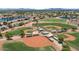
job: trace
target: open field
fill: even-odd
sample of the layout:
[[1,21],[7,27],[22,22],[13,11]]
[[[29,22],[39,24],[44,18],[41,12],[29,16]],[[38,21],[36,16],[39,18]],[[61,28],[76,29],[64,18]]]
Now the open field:
[[[79,14],[78,14],[79,12],[75,12],[75,10],[71,12],[71,9],[70,11],[66,10],[58,10],[60,9],[56,10],[30,10],[31,11],[24,9],[25,10],[21,9],[23,10],[16,9],[18,10],[14,9],[16,10],[10,10],[8,13],[6,9],[5,12],[3,10],[1,11],[0,18],[1,22],[0,20],[0,50],[7,51],[73,51],[74,48],[75,50],[77,49],[79,50],[79,23]],[[71,49],[72,47],[73,49]],[[2,12],[3,11],[3,14]]]
[[73,41],[69,41],[68,44],[75,48],[79,50],[79,33],[78,32],[74,32],[72,33],[68,33],[76,37],[77,38]]
[[[48,41],[48,39],[44,37],[45,38],[38,36],[36,37],[38,38],[32,38],[34,37],[29,38],[31,37],[23,39],[22,43],[20,42],[6,43],[5,42],[3,46],[4,50],[9,51],[54,51],[55,50],[54,47],[56,46],[52,41],[51,43],[49,39]],[[66,21],[64,20],[57,20],[59,19],[55,20],[51,21],[53,20],[44,20],[50,23],[38,23],[39,26],[43,26],[43,27],[47,26],[47,29],[53,30],[54,29],[62,29],[62,28],[71,29],[75,28],[77,27],[72,25],[66,24],[64,24],[62,23]],[[20,35],[20,37],[23,32],[22,31],[28,30],[31,28],[25,27],[22,28],[20,28],[16,30],[14,30],[7,32],[7,36],[8,35],[11,37],[16,35]],[[63,34],[58,34],[58,37],[61,37],[65,38],[67,37]],[[63,46],[66,47],[62,50],[69,50],[69,48],[68,46]],[[60,26],[61,28],[59,28]],[[66,49],[67,47],[68,49]],[[22,49],[21,50],[21,48],[22,48]]]
[[3,45],[3,49],[6,51],[25,51],[28,50],[26,51],[30,50],[28,51],[35,50],[34,48],[26,46],[24,43],[20,42],[14,42],[10,43],[4,43]]
[[26,45],[22,42],[11,42],[7,43],[4,43],[3,46],[3,50],[6,51],[53,51],[53,48],[50,46],[38,48],[30,47]]
[[66,23],[66,19],[61,19],[51,18],[53,19],[43,20],[38,21],[41,22],[46,22],[57,23]]
[[39,26],[45,26],[50,25],[55,26],[59,26],[63,28],[69,29],[76,28],[76,26],[66,24],[58,23],[39,23]]
[[5,34],[7,34],[11,37],[15,35],[21,35],[22,33],[22,31],[31,29],[27,27],[22,27],[24,28],[18,28],[20,29],[10,31]]

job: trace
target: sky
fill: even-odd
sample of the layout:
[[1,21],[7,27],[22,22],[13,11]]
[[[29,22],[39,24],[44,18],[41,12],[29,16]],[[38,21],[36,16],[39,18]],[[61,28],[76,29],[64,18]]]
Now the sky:
[[52,8],[79,8],[79,0],[0,0],[0,8],[28,8],[39,9]]

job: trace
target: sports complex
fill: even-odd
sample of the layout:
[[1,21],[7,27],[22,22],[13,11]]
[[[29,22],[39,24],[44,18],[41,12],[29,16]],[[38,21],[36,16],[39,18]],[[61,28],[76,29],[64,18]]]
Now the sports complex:
[[[3,51],[78,51],[79,49],[78,45],[79,47],[79,20],[78,15],[76,18],[76,14],[74,18],[74,16],[71,12],[67,12],[63,11],[65,12],[60,11],[60,14],[59,11],[52,12],[50,11],[51,12],[47,11],[49,12],[45,11],[47,12],[40,11],[34,12],[36,11],[30,12],[24,12],[20,11],[22,12],[17,11],[19,12],[8,14],[8,13],[6,14],[4,13],[0,15],[0,50]],[[72,17],[68,17],[70,16],[72,15]],[[66,13],[71,13],[69,14]],[[73,12],[74,14],[74,11]]]

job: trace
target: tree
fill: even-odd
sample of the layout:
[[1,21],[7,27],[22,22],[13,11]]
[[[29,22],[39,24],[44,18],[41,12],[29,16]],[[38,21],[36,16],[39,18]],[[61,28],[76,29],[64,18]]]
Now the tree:
[[64,38],[61,34],[61,36],[59,36],[59,43],[63,44],[64,40]]
[[74,27],[73,26],[72,31],[74,31],[78,28]]
[[1,31],[0,34],[1,39],[3,37]]
[[9,22],[7,26],[10,28],[14,28],[13,27]]
[[3,25],[7,25],[8,23],[7,22],[3,22]]
[[3,31],[7,28],[4,27],[2,27],[1,30]]
[[67,27],[66,29],[65,27],[61,29],[64,33],[65,32],[67,31]]
[[6,32],[5,36],[7,39],[8,40],[12,40],[10,35]]
[[20,25],[18,26],[21,26],[25,24],[22,22],[18,24]]
[[23,30],[21,30],[21,35],[20,33],[21,37],[22,39],[25,35],[25,34]]
[[63,47],[62,51],[70,51],[70,47],[67,45],[63,45]]

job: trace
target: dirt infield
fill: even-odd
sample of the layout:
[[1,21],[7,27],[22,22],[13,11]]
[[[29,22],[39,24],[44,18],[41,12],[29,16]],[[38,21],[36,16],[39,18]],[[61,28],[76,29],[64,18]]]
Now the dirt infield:
[[54,27],[58,29],[59,29],[63,28],[59,26],[43,26],[49,28]]
[[64,41],[72,41],[76,39],[76,37],[72,35],[68,34],[63,34],[68,37],[64,39],[66,40]]
[[53,26],[59,29],[61,29],[63,27],[57,26]]
[[4,41],[0,41],[0,51],[3,50],[2,47],[4,43]]
[[39,36],[34,36],[36,37],[24,38],[23,42],[27,45],[31,47],[41,47],[50,46],[54,43],[50,41],[45,37]]
[[55,50],[60,51],[62,48],[63,47],[59,45],[56,41],[52,42],[47,38],[42,36],[34,36],[36,37],[25,38],[24,37],[23,42],[30,47],[39,48],[41,47],[52,46]]

